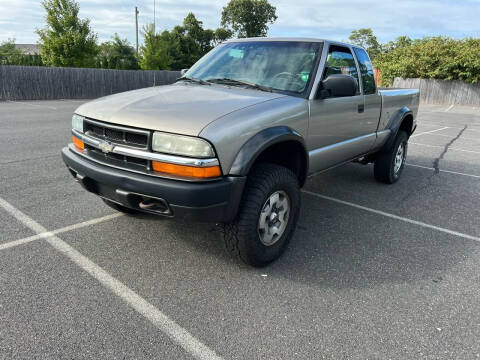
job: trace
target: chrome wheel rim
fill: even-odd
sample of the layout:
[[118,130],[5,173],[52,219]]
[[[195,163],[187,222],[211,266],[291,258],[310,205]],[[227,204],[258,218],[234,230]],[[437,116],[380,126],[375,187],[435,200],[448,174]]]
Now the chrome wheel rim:
[[280,190],[271,194],[264,204],[261,211],[258,223],[257,229],[261,243],[266,246],[272,246],[281,238],[288,224],[290,213],[290,200],[286,192]]
[[405,146],[403,142],[398,146],[397,152],[395,156],[394,167],[394,173],[397,174],[400,170],[403,164],[405,156]]

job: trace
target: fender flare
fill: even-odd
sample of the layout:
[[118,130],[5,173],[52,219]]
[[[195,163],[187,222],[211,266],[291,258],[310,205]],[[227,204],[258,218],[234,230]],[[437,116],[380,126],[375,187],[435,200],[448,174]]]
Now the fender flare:
[[298,143],[303,149],[305,164],[304,174],[300,174],[302,179],[307,177],[309,160],[304,138],[297,131],[285,126],[277,126],[262,130],[249,139],[241,148],[237,154],[231,166],[229,174],[240,176],[246,176],[249,172],[254,163],[262,152],[269,147],[275,144],[286,141],[293,141]]
[[413,116],[412,112],[408,107],[404,107],[399,109],[389,122],[389,125],[385,128],[390,130],[391,132],[389,137],[385,144],[382,146],[381,151],[389,150],[393,145],[395,141],[398,132],[403,122],[408,115]]

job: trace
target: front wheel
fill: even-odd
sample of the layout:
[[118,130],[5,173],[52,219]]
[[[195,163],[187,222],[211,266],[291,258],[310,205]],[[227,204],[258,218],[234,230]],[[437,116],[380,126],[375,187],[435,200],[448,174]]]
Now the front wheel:
[[298,218],[300,206],[300,191],[297,178],[289,169],[275,164],[259,164],[254,167],[249,175],[237,217],[233,222],[224,225],[224,239],[227,250],[247,264],[256,267],[263,267],[280,257],[285,250],[294,232]]
[[398,133],[393,146],[389,149],[379,154],[376,159],[374,165],[374,175],[377,181],[389,184],[396,182],[400,177],[405,165],[408,146],[408,136],[406,132],[401,130]]

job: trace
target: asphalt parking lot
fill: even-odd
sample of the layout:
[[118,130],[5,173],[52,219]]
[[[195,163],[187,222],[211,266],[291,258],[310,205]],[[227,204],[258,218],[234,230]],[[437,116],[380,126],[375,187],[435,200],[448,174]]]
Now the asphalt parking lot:
[[252,269],[232,260],[224,252],[218,227],[213,224],[178,222],[145,215],[132,217],[118,214],[73,182],[60,157],[60,150],[70,139],[71,113],[81,101],[0,102],[0,358],[107,358],[214,359],[415,358],[480,358],[480,109],[423,105],[418,117],[419,127],[410,141],[408,163],[401,180],[392,187],[374,182],[372,165],[348,164],[310,179],[302,196],[302,210],[296,235],[283,258],[265,269]]

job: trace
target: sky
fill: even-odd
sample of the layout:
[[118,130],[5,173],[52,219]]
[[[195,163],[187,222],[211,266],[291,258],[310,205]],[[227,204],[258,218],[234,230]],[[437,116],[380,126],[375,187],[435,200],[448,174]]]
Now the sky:
[[[309,0],[269,0],[277,9],[278,20],[270,27],[269,36],[313,37],[337,40],[346,40],[353,29],[370,27],[381,42],[392,40],[401,35],[407,35],[413,38],[441,35],[457,38],[470,37],[480,37],[480,0]],[[78,0],[80,7],[80,17],[90,19],[92,28],[98,35],[99,41],[109,40],[115,32],[123,38],[127,38],[133,45],[135,38],[134,6],[139,6],[139,28],[148,23],[153,22],[153,0]],[[13,38],[19,43],[36,43],[38,39],[34,29],[44,27],[44,11],[39,0],[0,0],[0,42]],[[206,28],[219,28],[222,8],[229,0],[156,0],[156,22],[157,30],[170,29],[181,23],[188,12],[193,12]]]

